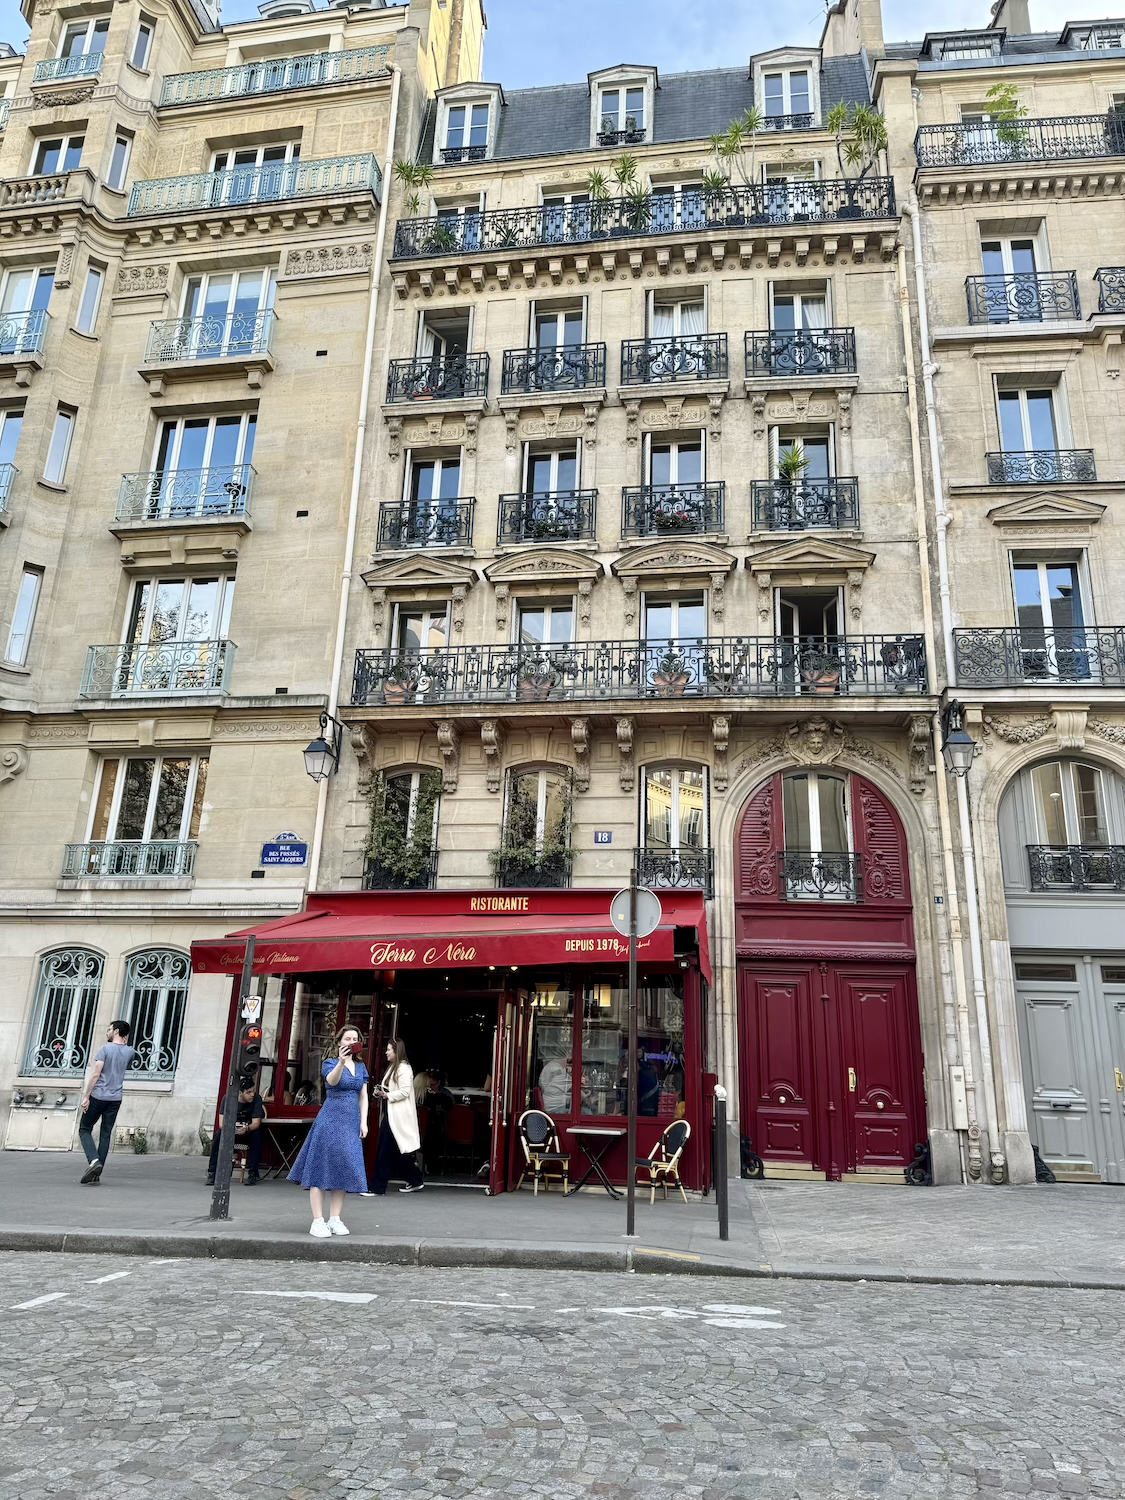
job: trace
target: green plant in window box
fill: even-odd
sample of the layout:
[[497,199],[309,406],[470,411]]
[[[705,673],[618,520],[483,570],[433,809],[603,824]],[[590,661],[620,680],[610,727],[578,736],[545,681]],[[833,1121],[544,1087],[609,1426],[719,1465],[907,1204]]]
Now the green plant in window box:
[[435,811],[442,792],[441,771],[429,770],[420,773],[412,823],[409,817],[409,802],[390,796],[385,772],[377,772],[372,778],[368,796],[369,819],[364,851],[368,878],[383,883],[369,888],[411,889],[427,887],[433,862]]
[[428,163],[413,162],[403,159],[399,159],[394,162],[393,169],[394,176],[406,191],[404,206],[411,216],[419,216],[421,207],[421,201],[418,189],[429,186],[432,182],[434,174],[433,166]]
[[1020,103],[1017,87],[1010,83],[1002,82],[996,84],[987,91],[986,98],[996,130],[997,141],[1004,149],[1006,155],[1018,160],[1024,153],[1029,137],[1027,127],[1018,123],[1028,115],[1028,109]]
[[570,779],[566,779],[540,833],[538,825],[538,778],[533,774],[515,777],[510,784],[508,802],[500,847],[489,854],[490,865],[509,885],[518,884],[521,880],[530,885],[564,883],[573,862],[573,851],[571,845],[573,789]]

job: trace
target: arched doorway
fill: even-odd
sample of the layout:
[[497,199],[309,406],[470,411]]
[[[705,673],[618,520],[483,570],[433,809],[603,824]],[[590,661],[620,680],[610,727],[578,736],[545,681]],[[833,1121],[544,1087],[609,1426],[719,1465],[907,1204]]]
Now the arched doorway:
[[775,775],[751,796],[737,824],[735,892],[739,1004],[740,1120],[769,1175],[842,1179],[900,1178],[926,1134],[922,1052],[918,1020],[908,856],[903,824],[885,794],[862,776],[835,768],[803,768]]

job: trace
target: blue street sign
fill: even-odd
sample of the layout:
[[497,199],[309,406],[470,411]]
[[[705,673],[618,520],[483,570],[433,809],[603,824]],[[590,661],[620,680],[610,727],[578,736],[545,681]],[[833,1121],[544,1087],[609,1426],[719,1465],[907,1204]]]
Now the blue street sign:
[[262,846],[260,862],[261,866],[305,866],[308,858],[308,844],[298,840],[293,833],[284,833],[279,835],[276,841],[266,843]]
[[595,845],[610,845],[612,842],[612,831],[608,830],[595,830],[593,837],[593,841]]

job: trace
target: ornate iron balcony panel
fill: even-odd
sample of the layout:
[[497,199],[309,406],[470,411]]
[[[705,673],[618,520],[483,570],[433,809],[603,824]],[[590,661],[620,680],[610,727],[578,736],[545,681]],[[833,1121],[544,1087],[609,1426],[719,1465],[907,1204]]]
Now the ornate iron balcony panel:
[[360,81],[390,75],[391,45],[369,47],[257,61],[231,67],[165,76],[159,107],[196,104],[345,82]]
[[718,532],[723,528],[725,489],[725,481],[700,482],[692,483],[627,487],[622,490],[623,511],[622,536],[626,538],[636,537]]
[[752,482],[752,494],[755,526],[769,530],[792,531],[820,528],[855,528],[859,523],[858,480],[854,478],[813,479],[803,479],[791,482],[780,479]]
[[475,497],[458,497],[445,500],[410,502],[384,502],[380,508],[378,546],[381,551],[425,547],[471,547]]
[[784,851],[777,854],[778,876],[778,895],[787,900],[862,902],[864,898],[862,860],[859,854],[844,852],[804,852]]
[[893,218],[897,217],[893,180],[887,177],[793,182],[591,201],[575,204],[492,210],[441,219],[430,217],[398,220],[395,232],[394,259],[511,250],[541,246],[574,245],[615,238],[643,236],[686,230],[715,229]]
[[73,55],[42,60],[35,65],[32,83],[53,82],[70,79],[90,77],[100,74],[104,58],[103,52],[90,52],[83,55]]
[[246,515],[255,474],[251,465],[242,465],[190,470],[140,472],[122,475],[116,514],[117,521],[138,522],[154,522],[199,520]]
[[62,878],[78,878],[86,876],[102,876],[138,878],[160,876],[189,876],[193,874],[198,841],[100,841],[66,846],[62,871]]
[[517,644],[460,646],[433,650],[363,649],[356,652],[352,701],[356,706],[503,703],[526,701],[640,701],[687,696],[696,698],[894,696],[918,695],[927,693],[925,646],[920,634],[822,638],[704,637],[687,641],[589,641],[534,647]]
[[812,128],[814,123],[814,115],[810,112],[792,114],[766,115],[763,119],[760,128],[764,131],[775,131],[804,130]]
[[621,360],[621,377],[623,385],[673,382],[687,380],[726,379],[728,371],[727,335],[723,334],[691,334],[622,341]]
[[1095,278],[1099,284],[1099,313],[1125,313],[1125,267],[1104,267],[1097,270]]
[[269,352],[275,315],[271,309],[258,311],[155,321],[151,323],[145,358],[147,364],[159,364],[264,355]]
[[1053,273],[1019,273],[1011,275],[979,275],[965,278],[969,324],[1040,322],[1077,319],[1082,316],[1075,272]]
[[569,391],[604,387],[606,380],[606,344],[592,343],[506,350],[503,356],[501,394]]
[[1032,484],[1062,482],[1095,482],[1097,478],[1094,451],[1090,450],[1055,449],[1051,450],[1024,450],[987,453],[986,458],[989,484]]
[[381,196],[381,173],[373,154],[358,155],[241,167],[214,172],[135,182],[131,191],[127,215],[134,217],[190,210],[206,210],[309,197],[320,197],[367,190],[378,200]]
[[0,464],[0,514],[8,509],[8,502],[11,488],[18,470],[13,464],[9,463]]
[[541,542],[565,542],[595,539],[597,489],[526,492],[500,496],[497,540],[500,545]]
[[0,314],[0,358],[19,358],[42,353],[50,316],[44,308],[30,311]]
[[428,356],[390,361],[386,399],[388,403],[477,398],[487,396],[489,368],[489,355],[485,353],[451,355],[443,357]]
[[440,153],[443,164],[450,164],[462,162],[479,162],[487,159],[487,145],[470,145],[466,146],[441,148]]
[[1008,163],[1047,162],[1125,155],[1125,115],[1111,109],[1106,114],[1017,119],[976,124],[948,124],[921,126],[916,134],[915,149],[919,167],[970,167]]
[[497,884],[500,889],[527,888],[534,889],[569,888],[571,881],[571,858],[564,854],[538,857],[533,863],[519,856],[501,855],[497,865]]
[[646,128],[636,126],[622,130],[603,130],[598,132],[597,141],[599,146],[610,147],[641,144],[646,140]]
[[126,644],[89,646],[79,693],[82,698],[107,698],[155,693],[219,693],[227,690],[236,648],[230,640],[204,640],[142,645]]
[[1088,891],[1125,891],[1125,846],[1102,845],[1052,846],[1027,846],[1031,889],[1037,891],[1057,890]]
[[657,848],[637,848],[634,852],[639,886],[657,889],[700,889],[709,900],[713,894],[713,850],[709,848],[700,849],[690,848],[671,849]]
[[435,886],[438,856],[436,849],[431,855],[428,864],[417,875],[409,876],[388,869],[370,858],[366,861],[363,876],[363,890],[427,890]]
[[1079,685],[1120,687],[1125,684],[1125,626],[1077,627],[1012,626],[960,628],[953,631],[957,681],[966,685]]
[[745,372],[747,377],[820,375],[857,372],[854,328],[843,327],[814,330],[777,330],[745,333]]

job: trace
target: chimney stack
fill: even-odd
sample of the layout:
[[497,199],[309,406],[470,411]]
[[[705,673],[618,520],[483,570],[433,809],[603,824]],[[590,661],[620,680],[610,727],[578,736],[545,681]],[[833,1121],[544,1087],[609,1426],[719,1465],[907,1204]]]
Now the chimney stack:
[[1031,33],[1029,6],[1029,0],[996,0],[992,7],[988,29],[1003,29],[1010,35],[1027,35]]

